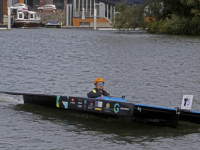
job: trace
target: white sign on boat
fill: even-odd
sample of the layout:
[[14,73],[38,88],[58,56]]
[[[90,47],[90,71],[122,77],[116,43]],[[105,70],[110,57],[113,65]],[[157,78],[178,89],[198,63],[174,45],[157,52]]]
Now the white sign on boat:
[[192,106],[193,96],[194,95],[183,95],[181,107],[181,109],[188,110],[190,111]]

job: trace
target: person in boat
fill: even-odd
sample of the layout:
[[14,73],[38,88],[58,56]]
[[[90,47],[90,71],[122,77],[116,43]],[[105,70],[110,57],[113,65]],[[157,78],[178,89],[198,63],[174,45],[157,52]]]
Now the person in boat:
[[104,79],[99,77],[95,79],[94,82],[95,88],[86,95],[90,98],[94,98],[102,96],[110,96],[110,95],[107,91],[103,90],[104,86]]

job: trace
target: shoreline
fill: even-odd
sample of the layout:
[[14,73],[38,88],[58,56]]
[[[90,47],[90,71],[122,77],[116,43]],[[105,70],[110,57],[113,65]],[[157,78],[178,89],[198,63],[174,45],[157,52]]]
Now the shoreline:
[[[118,31],[119,33],[119,29],[117,29],[110,27],[97,27],[96,30],[94,30],[94,27],[82,26],[61,26],[60,29],[81,29],[88,30],[101,31]],[[16,29],[36,29],[41,28],[39,29],[44,28],[57,28],[55,27],[46,27],[40,26],[42,27],[34,27],[22,28],[24,27],[17,28],[13,27],[9,30]],[[146,31],[142,30],[131,30],[127,31],[121,30],[120,33],[128,32],[129,33],[146,33]],[[8,30],[7,27],[7,25],[0,25],[0,30]]]

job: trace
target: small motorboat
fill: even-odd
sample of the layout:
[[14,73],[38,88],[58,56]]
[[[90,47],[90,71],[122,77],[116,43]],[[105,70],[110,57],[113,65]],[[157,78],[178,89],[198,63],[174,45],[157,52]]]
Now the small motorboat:
[[60,28],[61,27],[61,23],[58,21],[48,21],[45,25],[45,27],[50,28]]

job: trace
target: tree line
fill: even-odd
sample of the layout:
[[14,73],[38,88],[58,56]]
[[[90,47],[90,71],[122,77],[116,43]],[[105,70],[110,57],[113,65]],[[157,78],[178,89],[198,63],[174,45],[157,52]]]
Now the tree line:
[[160,33],[178,35],[200,35],[200,0],[148,0],[138,5],[129,5],[123,2],[116,4],[115,9],[115,14],[112,21],[113,23],[113,27],[122,31],[126,31],[133,30],[137,28],[147,29],[147,32],[152,33]]

